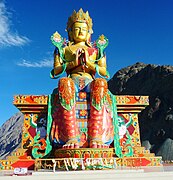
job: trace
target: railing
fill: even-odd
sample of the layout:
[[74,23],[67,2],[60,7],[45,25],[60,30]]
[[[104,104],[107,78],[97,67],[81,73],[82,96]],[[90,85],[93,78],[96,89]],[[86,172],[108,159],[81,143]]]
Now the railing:
[[86,158],[88,159],[80,158],[59,158],[55,159],[36,159],[35,162],[35,171],[41,170],[42,169],[46,169],[50,170],[52,169],[55,173],[56,169],[69,171],[70,170],[76,170],[99,169],[115,169],[116,167],[116,159],[114,158]]

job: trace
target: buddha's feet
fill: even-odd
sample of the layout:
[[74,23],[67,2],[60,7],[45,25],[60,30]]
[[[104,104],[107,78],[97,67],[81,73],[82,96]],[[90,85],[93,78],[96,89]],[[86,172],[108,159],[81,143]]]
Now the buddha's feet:
[[74,140],[75,139],[67,141],[65,145],[64,144],[62,148],[67,149],[79,148],[79,144],[77,140],[76,139]]
[[97,140],[91,140],[90,143],[90,148],[108,148],[110,147],[102,142],[103,141]]

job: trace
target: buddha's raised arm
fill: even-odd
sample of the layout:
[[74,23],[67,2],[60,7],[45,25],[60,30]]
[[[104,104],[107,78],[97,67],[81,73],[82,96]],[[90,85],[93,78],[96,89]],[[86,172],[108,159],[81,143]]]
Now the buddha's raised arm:
[[62,73],[63,71],[63,63],[64,65],[63,61],[60,56],[59,53],[58,54],[56,49],[54,52],[54,75],[58,75]]

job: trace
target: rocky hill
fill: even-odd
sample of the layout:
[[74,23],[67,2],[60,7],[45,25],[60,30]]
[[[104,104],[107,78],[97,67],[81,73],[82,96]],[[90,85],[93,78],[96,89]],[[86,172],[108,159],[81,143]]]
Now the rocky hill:
[[7,156],[13,151],[19,147],[20,147],[21,143],[22,132],[23,122],[23,114],[19,112],[20,113],[17,113],[4,123],[0,128],[0,159],[4,159]]
[[[140,63],[136,63],[135,65],[129,66],[118,71],[109,82],[109,87],[110,91],[114,94],[129,95],[148,95],[150,98],[150,105],[144,110],[139,114],[139,118],[141,137],[142,144],[148,149],[152,152],[163,157],[163,160],[173,160],[173,66],[163,66],[155,65]],[[3,125],[0,129],[0,158],[2,159],[9,154],[14,150],[21,145],[21,135],[23,123],[23,116],[21,113],[17,113],[5,123]]]
[[163,66],[148,64],[140,63],[136,63],[135,65],[129,66],[118,71],[109,82],[109,87],[110,91],[114,94],[131,95],[148,95],[150,100],[150,105],[144,110],[139,114],[139,120],[142,145],[149,149],[157,155],[162,155],[163,160],[173,160],[173,66]]

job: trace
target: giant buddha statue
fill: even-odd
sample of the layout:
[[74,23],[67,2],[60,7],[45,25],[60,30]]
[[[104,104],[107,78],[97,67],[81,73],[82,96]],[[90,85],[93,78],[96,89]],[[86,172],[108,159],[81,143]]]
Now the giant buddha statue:
[[[113,140],[113,128],[112,117],[111,100],[106,79],[109,75],[106,69],[106,57],[104,51],[108,43],[108,39],[102,34],[94,44],[91,43],[91,34],[93,33],[92,26],[93,24],[88,12],[84,13],[81,8],[78,12],[74,11],[72,15],[68,19],[66,31],[68,32],[68,42],[65,41],[57,31],[51,38],[52,42],[55,46],[54,57],[54,67],[50,74],[53,79],[60,78],[58,84],[56,91],[54,91],[55,97],[53,101],[53,106],[52,114],[53,120],[51,134],[52,139],[55,146],[65,148],[78,148],[82,147],[97,148],[108,148]],[[76,117],[77,97],[79,93],[86,93],[90,97],[87,99],[89,107],[84,107],[84,108],[89,108],[89,111],[86,126],[87,132],[83,133],[80,131],[79,124]],[[60,77],[66,71],[67,77]],[[96,79],[96,74],[101,77],[97,78]]]
[[[15,104],[21,111],[25,113],[24,125],[22,137],[22,145],[24,149],[28,149],[26,153],[30,156],[30,152],[32,149],[32,157],[36,159],[36,167],[51,167],[52,165],[48,166],[47,162],[51,160],[50,158],[57,158],[59,159],[51,159],[55,166],[58,161],[58,167],[62,166],[68,170],[68,166],[74,169],[78,167],[84,169],[85,167],[89,168],[115,168],[113,164],[115,159],[113,149],[118,157],[118,163],[124,162],[125,166],[135,162],[136,166],[152,164],[156,163],[155,157],[145,156],[146,152],[141,146],[138,119],[138,114],[148,103],[148,96],[133,96],[125,95],[117,97],[109,92],[107,82],[109,75],[106,69],[106,57],[104,51],[108,44],[108,40],[103,34],[93,43],[91,42],[92,26],[92,20],[87,11],[85,14],[81,8],[77,13],[75,10],[69,18],[67,23],[68,41],[61,37],[60,33],[56,32],[51,36],[51,41],[55,47],[54,56],[54,66],[51,72],[51,78],[55,79],[59,78],[58,83],[52,94],[40,96],[19,95],[15,97]],[[145,158],[141,159],[138,158],[134,161],[134,156]],[[123,161],[122,157],[132,157]],[[66,77],[61,76],[66,72]],[[156,160],[160,162],[160,158]],[[41,160],[37,159],[44,158]]]

